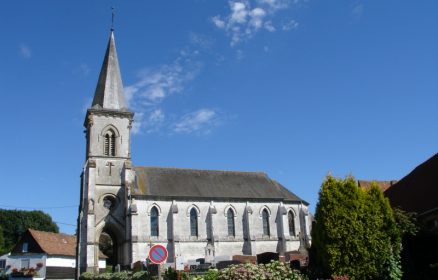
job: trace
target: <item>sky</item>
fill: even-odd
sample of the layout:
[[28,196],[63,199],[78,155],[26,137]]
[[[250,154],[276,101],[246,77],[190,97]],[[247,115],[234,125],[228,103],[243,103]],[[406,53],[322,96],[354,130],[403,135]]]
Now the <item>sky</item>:
[[0,12],[0,96],[1,148],[0,172],[1,182],[0,209],[40,209],[50,214],[64,233],[74,233],[79,204],[80,176],[85,160],[84,120],[86,109],[90,107],[111,28],[111,7],[115,8],[114,28],[121,73],[130,109],[136,113],[132,137],[132,161],[135,166],[157,166],[220,170],[263,171],[309,203],[313,213],[317,203],[319,187],[327,174],[341,177],[352,175],[358,179],[397,180],[406,175],[419,164],[438,152],[438,1],[284,0],[87,1],[18,1],[2,1]]

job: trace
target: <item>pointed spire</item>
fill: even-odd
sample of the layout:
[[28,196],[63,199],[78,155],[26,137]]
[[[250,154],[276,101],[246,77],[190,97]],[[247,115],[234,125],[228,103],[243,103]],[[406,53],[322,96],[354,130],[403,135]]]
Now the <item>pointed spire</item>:
[[116,110],[126,110],[127,108],[125,101],[123,86],[120,72],[115,43],[113,30],[111,30],[110,36],[104,60],[102,66],[92,105],[93,108],[100,108]]

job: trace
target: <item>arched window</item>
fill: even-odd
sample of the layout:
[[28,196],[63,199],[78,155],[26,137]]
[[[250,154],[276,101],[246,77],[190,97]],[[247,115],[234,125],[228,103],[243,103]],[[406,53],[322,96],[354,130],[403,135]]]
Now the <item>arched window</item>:
[[159,223],[158,210],[155,206],[151,208],[150,215],[151,232],[151,236],[159,237]]
[[234,213],[230,207],[227,212],[227,222],[228,232],[228,236],[235,236],[235,226],[234,217]]
[[269,214],[266,208],[262,211],[263,229],[263,235],[268,236],[270,235],[269,215]]
[[111,129],[107,131],[104,136],[104,155],[107,156],[115,156],[115,134]]
[[296,236],[295,228],[294,215],[292,211],[288,211],[288,218],[289,234],[291,236]]
[[190,211],[190,235],[193,236],[198,236],[198,214],[195,208],[193,207]]

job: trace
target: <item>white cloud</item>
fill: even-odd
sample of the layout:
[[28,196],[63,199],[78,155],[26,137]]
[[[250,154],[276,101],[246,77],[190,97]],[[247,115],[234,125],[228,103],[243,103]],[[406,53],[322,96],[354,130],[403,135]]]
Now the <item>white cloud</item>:
[[299,25],[299,23],[298,22],[294,20],[291,20],[287,22],[288,23],[283,24],[282,28],[284,31],[288,31],[297,29]]
[[[271,12],[274,12],[278,10],[285,9],[289,7],[291,1],[287,0],[258,0],[256,1],[260,4],[258,5],[264,5],[268,7]],[[296,4],[298,1],[296,0],[294,1],[292,1]]]
[[160,108],[157,108],[150,112],[147,118],[147,119],[142,122],[146,132],[149,133],[153,133],[158,131],[163,125],[165,121],[165,115],[164,111]]
[[234,46],[253,37],[258,32],[263,28],[270,32],[275,32],[274,20],[278,11],[289,8],[292,3],[296,4],[299,0],[231,0],[229,3],[229,12],[226,16],[217,15],[211,18],[212,23],[219,29],[224,30],[231,40],[230,45]]
[[194,80],[199,74],[202,68],[203,63],[201,62],[204,54],[212,55],[211,48],[212,44],[212,40],[207,37],[192,33],[190,36],[190,44],[179,51],[177,56],[172,63],[164,64],[154,68],[142,69],[137,76],[137,81],[125,87],[125,95],[130,109],[135,112],[135,118],[132,129],[133,134],[144,133],[189,133],[193,132],[197,134],[202,134],[209,133],[216,124],[219,116],[215,110],[207,109],[201,109],[185,115],[180,118],[175,111],[170,114],[166,113],[163,106],[165,101],[172,96],[185,91],[188,87],[190,82]]
[[181,92],[184,88],[186,83],[194,79],[200,70],[202,64],[190,60],[189,56],[194,54],[187,54],[186,52],[182,52],[179,58],[169,65],[163,65],[155,69],[146,69],[139,72],[138,77],[138,81],[131,85],[125,88],[128,103],[130,107],[145,106],[151,106],[155,104],[161,103],[164,99],[170,95]]
[[211,129],[219,124],[218,115],[216,111],[212,109],[204,108],[185,115],[177,122],[173,126],[173,131],[177,133],[191,133],[195,132],[200,133],[207,134],[211,132]]
[[272,21],[266,21],[264,24],[264,28],[270,32],[272,32],[276,31],[276,29],[273,25]]
[[28,46],[24,44],[20,44],[19,47],[19,53],[22,58],[29,59],[32,57],[32,52],[29,46]]
[[215,26],[221,29],[225,28],[225,22],[220,18],[221,17],[217,15],[211,18],[212,22],[216,25]]
[[248,15],[248,8],[246,4],[242,2],[230,2],[231,15],[229,20],[231,24],[238,23],[245,23]]
[[256,8],[252,10],[251,9],[250,15],[251,19],[249,23],[250,26],[257,30],[258,29],[263,25],[263,20],[266,15],[266,12],[261,8]]
[[131,130],[134,135],[139,133],[142,125],[142,121],[144,113],[140,112],[135,112],[134,118],[134,122],[132,124],[132,128]]

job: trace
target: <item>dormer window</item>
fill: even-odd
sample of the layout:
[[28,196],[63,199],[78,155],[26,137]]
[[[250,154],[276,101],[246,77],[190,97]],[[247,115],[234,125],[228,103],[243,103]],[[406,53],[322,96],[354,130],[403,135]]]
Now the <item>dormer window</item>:
[[115,156],[115,133],[111,129],[107,131],[104,136],[104,155],[107,156]]
[[28,243],[26,242],[25,241],[22,245],[22,251],[23,253],[27,253],[28,251]]

